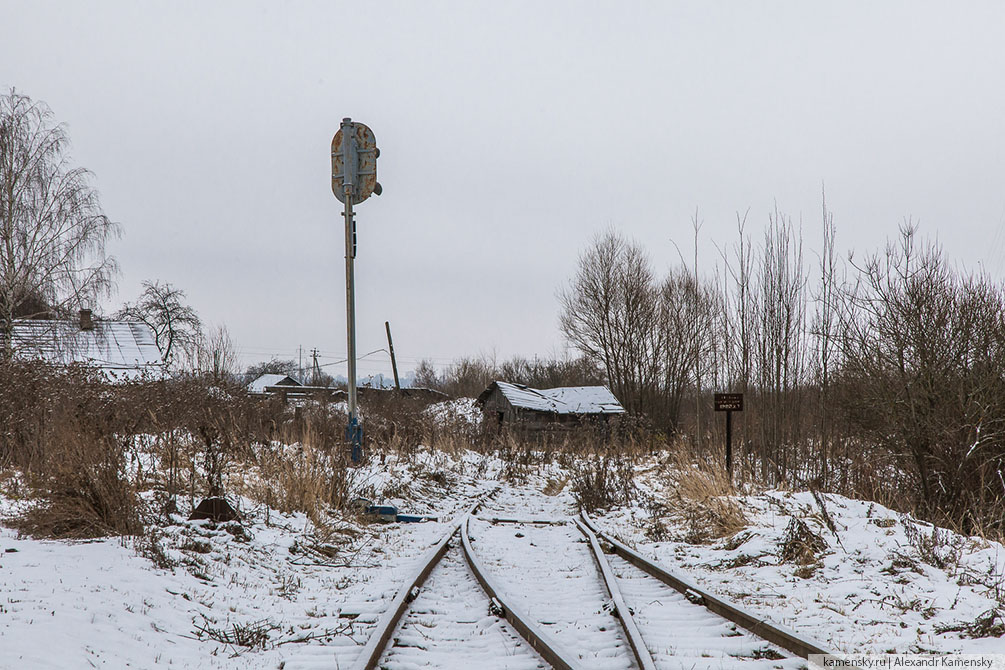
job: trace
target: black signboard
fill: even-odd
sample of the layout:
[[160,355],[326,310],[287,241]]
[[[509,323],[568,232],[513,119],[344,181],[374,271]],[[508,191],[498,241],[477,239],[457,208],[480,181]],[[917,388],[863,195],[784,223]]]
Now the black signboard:
[[743,411],[743,393],[716,393],[714,396],[714,407],[715,411]]
[[726,412],[726,447],[725,454],[726,468],[731,480],[732,476],[732,412],[736,411],[743,412],[743,393],[714,393],[714,409],[718,412]]

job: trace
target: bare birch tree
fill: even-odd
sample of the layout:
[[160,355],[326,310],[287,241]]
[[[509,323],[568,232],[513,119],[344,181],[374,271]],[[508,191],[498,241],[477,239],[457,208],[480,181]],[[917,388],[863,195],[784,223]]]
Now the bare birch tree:
[[13,351],[10,335],[14,318],[42,316],[91,305],[101,296],[110,292],[117,269],[115,259],[105,253],[105,242],[119,234],[119,227],[102,213],[97,192],[90,186],[91,174],[83,168],[71,166],[67,155],[68,139],[63,126],[53,123],[51,111],[44,103],[36,102],[12,89],[7,95],[0,95],[0,336],[3,340],[3,353],[8,359]]

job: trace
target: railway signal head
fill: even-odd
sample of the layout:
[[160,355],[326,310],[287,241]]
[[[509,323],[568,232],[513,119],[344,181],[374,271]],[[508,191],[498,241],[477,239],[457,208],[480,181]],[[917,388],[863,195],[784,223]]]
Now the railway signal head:
[[373,132],[367,125],[345,118],[333,139],[331,145],[332,171],[332,190],[339,201],[344,202],[347,188],[351,194],[353,205],[363,202],[372,194],[381,195],[382,189],[376,178],[376,167],[379,150],[376,146]]

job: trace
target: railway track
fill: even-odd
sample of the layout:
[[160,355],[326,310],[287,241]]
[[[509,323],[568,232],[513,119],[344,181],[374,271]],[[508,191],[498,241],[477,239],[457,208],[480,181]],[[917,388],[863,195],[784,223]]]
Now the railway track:
[[830,653],[815,642],[762,619],[701,589],[695,584],[648,559],[603,531],[585,514],[575,519],[520,519],[509,516],[476,517],[474,508],[457,518],[437,545],[428,551],[405,582],[352,667],[358,670],[428,667],[445,668],[540,668],[616,670],[633,667],[642,670],[727,668],[795,670],[804,667],[807,653]]
[[485,572],[473,551],[467,529],[468,522],[478,504],[456,519],[439,542],[420,560],[411,577],[405,581],[353,665],[354,670],[430,667],[487,668],[573,668],[553,649],[554,645],[518,607],[498,599],[492,578]]

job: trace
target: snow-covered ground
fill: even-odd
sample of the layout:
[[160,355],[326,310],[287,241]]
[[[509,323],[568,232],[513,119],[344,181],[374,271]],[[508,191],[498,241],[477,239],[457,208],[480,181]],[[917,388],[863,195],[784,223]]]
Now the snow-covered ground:
[[[694,532],[691,522],[669,514],[656,517],[641,506],[621,508],[596,517],[598,525],[623,539],[647,556],[688,575],[711,590],[843,653],[1004,653],[1005,644],[1005,548],[1000,543],[959,535],[874,504],[831,494],[819,494],[819,500],[810,492],[769,491],[739,499],[750,526],[733,535],[703,544],[687,541]],[[816,554],[801,561],[783,560],[782,549],[796,528],[795,518],[825,543]],[[640,474],[635,481],[649,493],[650,503],[662,499],[664,482],[659,476]],[[987,631],[998,636],[978,636]]]
[[458,422],[474,427],[481,425],[483,415],[481,409],[474,398],[458,398],[432,404],[424,410],[424,414],[442,424]]
[[[375,464],[357,479],[368,488],[393,491],[397,497],[382,499],[406,512],[439,516],[444,522],[389,524],[342,521],[320,530],[303,514],[282,514],[242,499],[242,522],[215,525],[205,521],[190,522],[177,515],[155,541],[114,538],[83,542],[49,541],[19,537],[16,531],[0,527],[0,668],[175,667],[243,668],[342,668],[353,659],[413,562],[443,535],[450,518],[495,485],[491,463],[472,453],[456,459],[423,451],[406,464],[389,457],[385,466]],[[0,495],[0,515],[8,516],[25,505]]]
[[[421,450],[406,462],[391,456],[362,472],[358,481],[404,512],[438,515],[442,521],[417,524],[373,524],[354,519],[334,519],[322,529],[300,514],[283,514],[241,499],[243,522],[217,525],[175,517],[150,540],[115,538],[84,542],[47,541],[21,537],[10,528],[0,528],[0,668],[177,667],[298,669],[348,667],[415,561],[444,534],[449,519],[499,484],[503,488],[482,516],[567,517],[577,512],[566,472],[556,463],[525,468],[472,452],[452,455]],[[702,544],[687,543],[687,523],[661,514],[659,525],[649,512],[664,494],[657,477],[641,466],[638,479],[645,503],[594,515],[599,525],[634,544],[646,554],[774,620],[842,651],[917,651],[987,653],[1005,650],[1001,637],[968,637],[985,613],[1002,609],[1005,550],[1002,545],[940,531],[874,504],[828,495],[821,497],[835,530],[828,529],[820,505],[810,493],[765,492],[742,499],[749,525],[734,536]],[[801,519],[827,546],[805,565],[780,561],[780,549],[792,518]],[[0,485],[0,516],[16,514],[25,504],[5,495]],[[547,582],[541,573],[517,579],[501,574],[517,592],[526,584]],[[557,574],[582,557],[554,556],[551,565]],[[483,606],[476,591],[465,591],[475,612]]]

